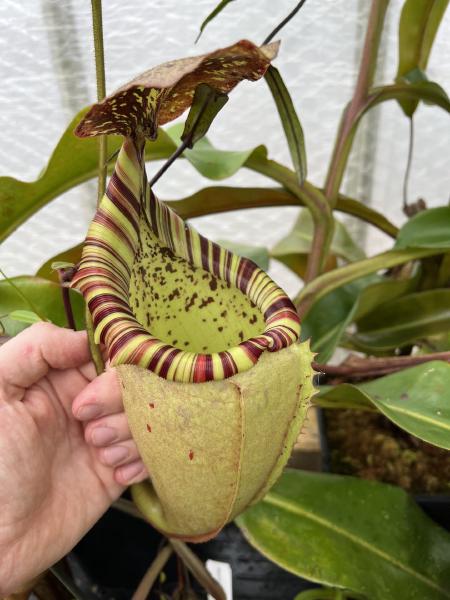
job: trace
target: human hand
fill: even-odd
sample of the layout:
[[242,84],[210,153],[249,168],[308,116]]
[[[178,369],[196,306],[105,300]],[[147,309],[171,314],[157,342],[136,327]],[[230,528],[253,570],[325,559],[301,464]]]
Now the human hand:
[[62,329],[48,323],[38,323],[0,347],[0,597],[7,595],[59,560],[77,543],[129,484],[141,481],[148,476],[131,437],[122,405],[120,389],[113,369],[97,377],[90,359],[86,333]]

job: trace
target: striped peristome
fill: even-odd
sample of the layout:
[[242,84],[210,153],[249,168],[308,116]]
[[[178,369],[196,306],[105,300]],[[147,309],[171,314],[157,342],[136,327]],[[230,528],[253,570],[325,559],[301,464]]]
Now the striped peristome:
[[[142,151],[131,138],[127,138],[122,146],[113,175],[88,232],[78,270],[72,284],[83,293],[92,315],[97,341],[105,344],[112,364],[134,364],[148,369],[168,380],[183,382],[201,382],[224,379],[246,370],[256,363],[264,351],[275,352],[297,341],[299,334],[299,318],[291,301],[269,276],[248,259],[240,257],[205,238],[167,206],[156,198],[146,181]],[[161,319],[176,319],[170,330],[155,320],[161,311]],[[174,329],[186,335],[183,341],[166,339]],[[181,324],[189,317],[194,313],[192,326],[185,332]],[[166,335],[164,339],[152,332],[151,323]],[[160,290],[147,300],[154,281]],[[203,322],[207,322],[203,339],[197,339]],[[180,314],[170,315],[175,303]],[[219,351],[210,351],[211,343]],[[234,334],[226,334],[230,328],[235,330]]]

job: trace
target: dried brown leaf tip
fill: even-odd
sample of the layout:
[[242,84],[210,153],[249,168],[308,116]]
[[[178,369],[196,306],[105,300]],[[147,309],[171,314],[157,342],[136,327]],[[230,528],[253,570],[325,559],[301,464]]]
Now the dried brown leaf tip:
[[153,140],[156,136],[158,127],[178,117],[191,105],[196,87],[203,82],[223,93],[228,93],[242,80],[257,80],[264,75],[271,61],[277,55],[279,42],[269,44],[259,47],[247,40],[242,40],[233,45],[207,54],[170,61],[157,66],[138,76],[101,102],[93,106],[75,130],[75,134],[80,137],[89,137],[107,134],[117,134],[127,136],[142,135]]

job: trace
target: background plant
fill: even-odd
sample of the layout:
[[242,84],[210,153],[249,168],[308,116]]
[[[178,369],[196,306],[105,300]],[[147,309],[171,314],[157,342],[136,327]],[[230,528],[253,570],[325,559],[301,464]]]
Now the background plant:
[[[412,149],[414,114],[420,101],[450,112],[450,102],[443,88],[426,78],[427,61],[448,1],[406,0],[399,25],[398,70],[394,81],[379,86],[373,83],[388,0],[373,0],[356,86],[348,105],[344,109],[324,185],[308,182],[304,134],[281,74],[272,66],[266,78],[280,116],[292,160],[292,167],[280,164],[263,146],[247,152],[214,149],[205,137],[182,155],[203,175],[213,180],[224,179],[243,167],[271,178],[273,187],[259,188],[208,187],[171,205],[185,218],[240,208],[295,205],[304,207],[290,234],[273,248],[260,246],[240,249],[262,265],[277,259],[285,264],[305,282],[295,301],[303,320],[303,337],[310,337],[317,354],[317,370],[338,376],[347,382],[321,391],[315,403],[329,407],[355,407],[381,411],[396,424],[420,438],[443,448],[450,448],[448,398],[450,374],[449,359],[450,207],[428,208],[408,202],[408,160],[402,202],[407,218],[400,229],[381,213],[340,192],[356,131],[373,107],[390,100],[398,103],[409,122]],[[337,476],[287,472],[265,500],[237,520],[252,543],[277,563],[304,577],[372,598],[448,598],[449,537],[424,517],[403,492],[378,484]],[[0,212],[0,234],[2,239],[54,197],[98,173],[98,148],[96,140],[78,141],[71,133],[84,111],[67,127],[43,175],[31,185],[9,178],[0,179],[0,202],[9,209]],[[35,277],[23,277],[1,280],[1,322],[9,335],[36,319],[47,318],[63,326],[65,318],[58,280],[70,277],[71,264],[78,262],[79,246],[50,260]],[[349,214],[393,237],[392,249],[366,258],[339,220],[339,213]],[[169,157],[179,145],[182,128],[177,125],[159,133],[157,141],[146,146],[148,161]],[[337,347],[360,351],[366,355],[339,366],[327,365]],[[77,326],[83,321],[83,307],[78,296],[71,299]],[[101,79],[101,49],[97,46],[99,97],[104,95]],[[107,152],[112,156],[120,142],[112,139]],[[217,17],[229,2],[221,2],[213,17]],[[103,170],[106,153],[103,147],[100,162]],[[409,551],[412,544],[418,550],[414,557]],[[97,33],[99,13],[94,11]],[[437,553],[441,558],[436,562],[430,559]],[[69,292],[63,287],[65,302]],[[396,168],[393,176],[402,177]]]

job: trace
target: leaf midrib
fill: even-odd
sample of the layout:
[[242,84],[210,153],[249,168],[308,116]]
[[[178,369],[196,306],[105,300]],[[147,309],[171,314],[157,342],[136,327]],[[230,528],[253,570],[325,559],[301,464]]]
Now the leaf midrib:
[[450,423],[446,424],[445,421],[438,420],[426,415],[410,410],[403,408],[401,408],[396,405],[389,404],[378,401],[372,401],[376,404],[380,403],[379,404],[385,408],[397,413],[406,415],[416,419],[419,421],[423,421],[434,425],[439,428],[449,430],[450,432]]
[[381,558],[390,564],[421,581],[429,587],[442,593],[446,598],[450,598],[450,592],[448,592],[422,574],[410,568],[406,565],[373,545],[357,537],[350,532],[340,527],[324,518],[302,509],[296,505],[278,496],[274,492],[270,492],[265,497],[263,501],[292,513],[311,520],[329,529],[354,543],[366,549],[370,552]]

